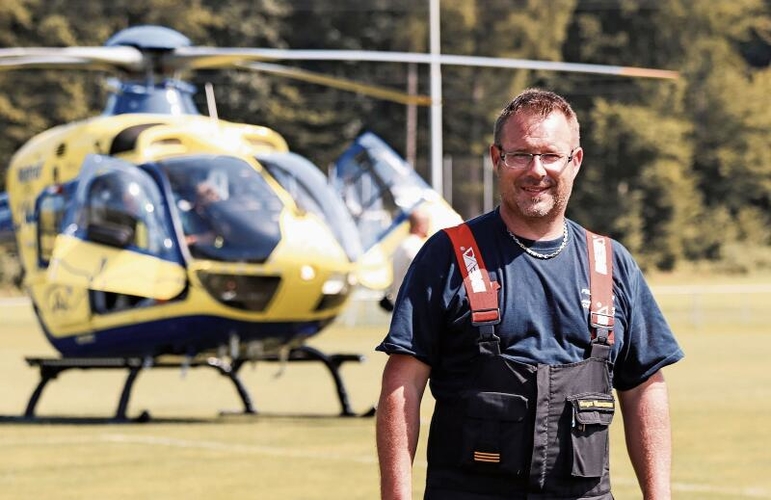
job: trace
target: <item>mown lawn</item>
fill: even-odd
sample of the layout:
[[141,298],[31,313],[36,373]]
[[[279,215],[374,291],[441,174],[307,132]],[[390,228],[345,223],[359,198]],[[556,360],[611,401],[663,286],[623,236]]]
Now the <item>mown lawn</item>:
[[[304,364],[288,366],[279,377],[276,363],[244,367],[241,374],[261,414],[257,416],[220,416],[221,409],[239,409],[240,403],[231,384],[213,370],[154,370],[140,374],[129,409],[130,416],[148,409],[154,418],[146,424],[92,423],[0,423],[0,498],[113,499],[159,498],[168,499],[227,499],[238,497],[269,499],[377,499],[377,466],[374,447],[374,418],[336,418],[339,408],[331,380],[320,365]],[[665,371],[670,391],[675,452],[673,476],[675,497],[680,500],[726,500],[771,498],[771,476],[768,472],[771,443],[771,374],[764,356],[771,339],[768,311],[771,295],[755,292],[741,298],[701,286],[690,295],[669,287],[683,285],[664,282],[656,293],[686,352],[686,359]],[[0,333],[0,415],[21,416],[39,374],[25,364],[24,357],[54,355],[36,325],[28,305],[0,305],[3,322]],[[343,366],[353,408],[362,413],[376,402],[384,356],[371,351],[385,331],[387,317],[368,305],[349,314],[312,344],[328,352],[356,352],[368,354],[367,362]],[[41,416],[107,417],[115,411],[124,373],[72,370],[49,384],[37,409]],[[620,417],[613,424],[612,458],[615,498],[641,499],[626,455]],[[420,485],[425,473],[425,439],[431,407],[427,397],[421,443],[415,469],[417,487],[414,498],[422,498]]]

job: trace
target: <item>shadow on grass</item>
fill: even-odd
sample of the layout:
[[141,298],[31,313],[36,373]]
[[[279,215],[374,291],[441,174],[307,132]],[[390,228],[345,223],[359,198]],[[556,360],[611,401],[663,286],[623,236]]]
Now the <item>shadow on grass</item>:
[[195,418],[187,417],[154,417],[147,411],[141,412],[138,416],[124,418],[89,416],[24,416],[0,415],[0,425],[88,425],[163,424],[217,424],[255,420],[304,420],[368,418],[374,417],[376,409],[372,408],[360,414],[310,414],[288,413],[265,413],[221,412],[219,416]]

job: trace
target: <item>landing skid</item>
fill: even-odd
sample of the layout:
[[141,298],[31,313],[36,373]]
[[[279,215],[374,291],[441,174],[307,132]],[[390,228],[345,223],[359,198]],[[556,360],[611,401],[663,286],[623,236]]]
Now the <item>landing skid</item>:
[[[41,379],[30,397],[23,418],[27,420],[36,420],[35,410],[44,389],[50,381],[57,378],[60,373],[71,369],[92,370],[118,369],[128,371],[113,420],[121,422],[128,421],[127,410],[132,390],[137,377],[142,370],[154,368],[190,368],[207,367],[214,368],[233,383],[243,404],[243,414],[257,414],[251,396],[238,375],[240,369],[246,362],[304,362],[315,361],[322,362],[334,380],[341,409],[340,416],[346,417],[357,416],[350,406],[347,390],[340,374],[340,366],[346,362],[363,362],[364,356],[357,354],[333,354],[329,355],[309,346],[301,346],[290,350],[285,357],[274,355],[261,356],[256,359],[237,358],[230,361],[215,357],[177,361],[151,357],[80,358],[69,357],[57,358],[25,358],[29,366],[39,368]],[[144,421],[149,420],[149,413],[145,411],[135,420]],[[371,410],[361,416],[371,416],[375,412]]]

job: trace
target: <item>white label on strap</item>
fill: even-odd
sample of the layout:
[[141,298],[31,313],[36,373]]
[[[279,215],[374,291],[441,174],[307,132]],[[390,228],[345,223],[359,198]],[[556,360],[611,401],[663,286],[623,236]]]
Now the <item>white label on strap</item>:
[[475,293],[481,293],[486,291],[485,285],[475,256],[472,248],[469,248],[463,252],[464,262],[471,285],[472,291]]
[[593,237],[593,246],[595,265],[595,270],[598,274],[607,275],[608,272],[606,260],[606,256],[605,237]]

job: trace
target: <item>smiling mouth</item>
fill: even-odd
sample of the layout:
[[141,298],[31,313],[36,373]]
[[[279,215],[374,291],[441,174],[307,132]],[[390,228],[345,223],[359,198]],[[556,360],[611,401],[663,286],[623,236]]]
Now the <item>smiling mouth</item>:
[[550,188],[547,186],[523,186],[521,189],[525,192],[529,194],[536,195],[546,192]]

